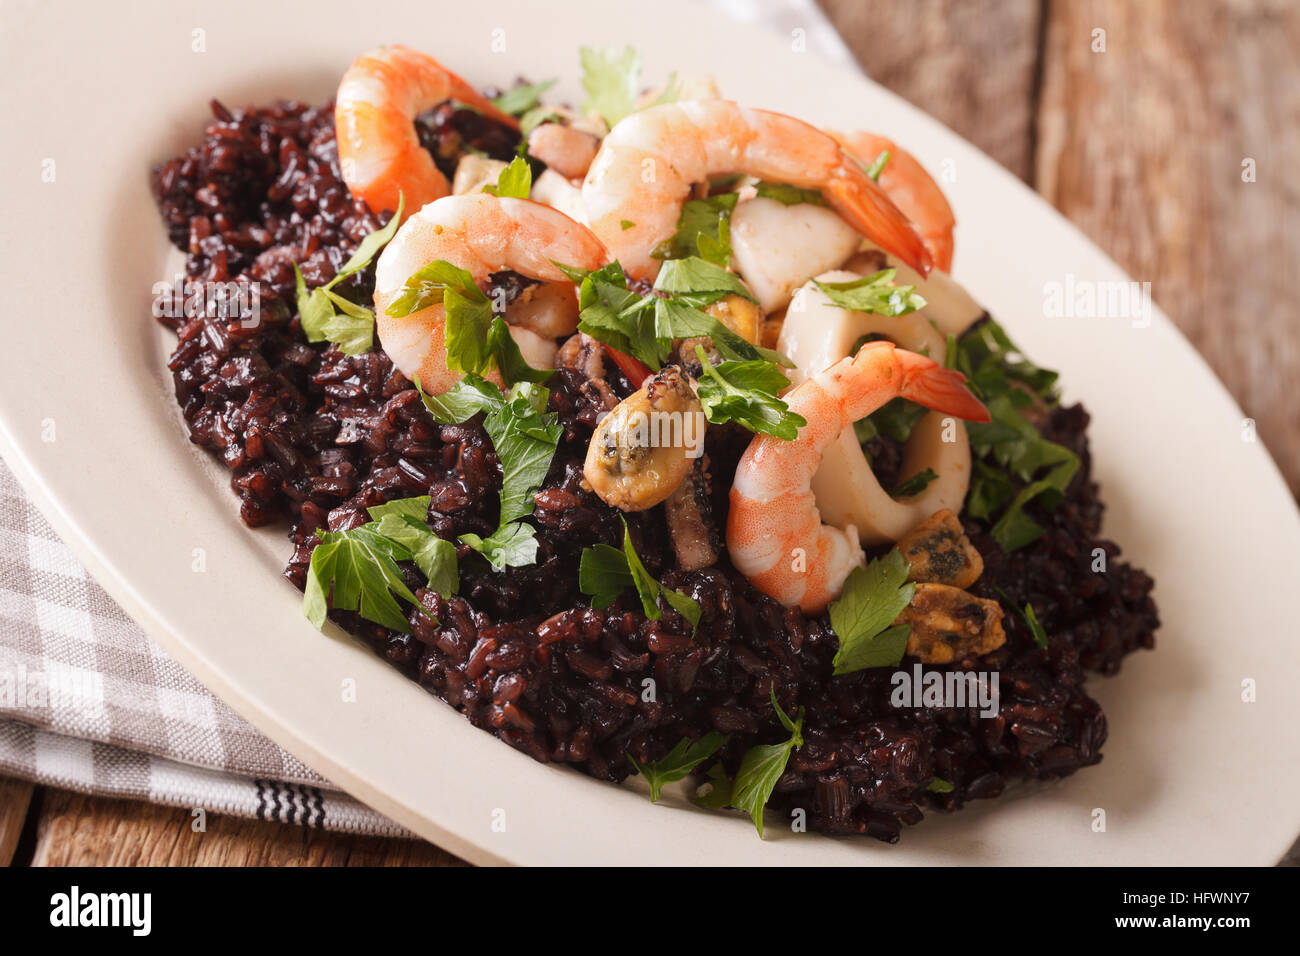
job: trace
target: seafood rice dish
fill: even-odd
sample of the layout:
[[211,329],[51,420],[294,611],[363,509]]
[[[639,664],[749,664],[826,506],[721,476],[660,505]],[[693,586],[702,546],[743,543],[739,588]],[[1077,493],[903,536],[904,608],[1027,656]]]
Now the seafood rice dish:
[[[655,802],[667,786],[702,808],[749,815],[754,824],[897,841],[904,827],[1029,781],[1066,777],[1101,760],[1108,724],[1084,681],[1117,672],[1130,651],[1152,648],[1159,623],[1150,579],[1103,536],[1083,405],[1062,403],[1057,378],[1014,345],[1017,316],[991,316],[952,276],[957,221],[940,185],[906,147],[905,131],[827,129],[727,98],[706,78],[643,82],[634,50],[581,49],[582,103],[551,96],[552,79],[482,89],[419,51],[395,44],[362,54],[342,74],[334,101],[230,109],[218,101],[197,145],[152,169],[152,185],[168,238],[185,254],[185,284],[217,284],[258,305],[255,321],[215,304],[154,312],[177,336],[169,368],[189,439],[225,463],[244,524],[288,528],[286,575],[312,625],[342,627],[478,727],[530,756],[615,783],[633,777]],[[963,222],[965,237],[998,229],[999,223]]]

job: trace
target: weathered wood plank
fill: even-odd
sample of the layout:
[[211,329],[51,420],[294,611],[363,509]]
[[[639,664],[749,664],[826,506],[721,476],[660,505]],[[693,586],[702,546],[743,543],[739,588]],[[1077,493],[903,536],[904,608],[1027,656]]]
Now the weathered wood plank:
[[46,790],[40,805],[33,866],[87,865],[94,866],[184,866],[205,865],[228,866],[435,866],[464,865],[461,861],[429,843],[308,830],[294,826],[213,815],[206,818],[206,832],[194,832],[190,811],[138,802],[94,797],[58,790]]
[[[1300,325],[1296,315],[1300,292],[1300,197],[1294,173],[1300,158],[1300,84],[1295,77],[1300,55],[1300,8],[1289,2],[1227,2],[1190,4],[1169,0],[1131,2],[1051,2],[1045,49],[1036,164],[1039,190],[1139,280],[1152,282],[1152,294],[1216,370],[1258,430],[1295,492],[1300,492]],[[1243,163],[1254,160],[1255,182],[1243,181]],[[1105,52],[1095,50],[1098,30],[1104,30]]]
[[34,789],[34,785],[25,781],[9,778],[0,778],[0,865],[7,866],[11,864],[28,815]]
[[[861,0],[818,0],[869,76],[951,127],[1021,178],[1028,179],[1031,173],[1033,100],[1040,33],[1040,3],[1036,0],[1008,0],[994,4],[938,0],[866,3]],[[881,134],[898,136],[897,131],[879,130]]]

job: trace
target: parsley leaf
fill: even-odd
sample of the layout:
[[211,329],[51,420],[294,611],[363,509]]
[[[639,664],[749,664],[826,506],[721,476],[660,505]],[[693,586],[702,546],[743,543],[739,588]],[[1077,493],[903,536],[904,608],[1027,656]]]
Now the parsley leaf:
[[731,805],[733,785],[721,763],[715,763],[710,769],[707,775],[706,780],[697,790],[693,801],[700,806],[712,809],[722,809]]
[[729,736],[713,731],[696,740],[684,738],[659,760],[641,764],[628,753],[627,758],[637,772],[649,781],[651,802],[658,802],[664,785],[684,779],[697,766],[715,754],[728,740]]
[[535,506],[534,497],[546,476],[563,430],[556,413],[546,412],[550,391],[536,383],[525,381],[515,384],[506,395],[472,372],[441,396],[421,395],[434,419],[443,424],[458,424],[479,413],[486,412],[483,425],[492,441],[503,472],[498,529],[486,539],[474,534],[463,534],[460,540],[483,555],[496,569],[532,564],[536,561],[537,545],[534,528],[518,519],[531,515]]
[[533,496],[546,477],[563,428],[558,422],[558,414],[545,412],[550,391],[533,383],[523,382],[514,386],[501,406],[489,412],[484,421],[484,427],[492,440],[503,471],[500,524],[505,525],[532,513],[534,508]]
[[557,78],[552,78],[538,83],[521,85],[506,91],[492,100],[493,105],[503,112],[519,117],[538,107],[540,103],[540,97],[557,82]]
[[865,419],[855,423],[855,431],[860,442],[865,442],[879,434],[901,443],[906,442],[915,426],[929,411],[924,406],[905,398],[899,397],[888,402]]
[[840,598],[829,606],[831,627],[839,638],[839,647],[833,660],[833,675],[838,676],[867,668],[896,665],[901,661],[910,631],[910,624],[891,626],[912,600],[916,585],[907,581],[910,566],[897,547],[884,556],[871,561],[863,568],[856,568],[847,579]]
[[449,287],[463,289],[475,286],[472,274],[445,260],[434,260],[412,274],[405,282],[400,295],[386,308],[386,314],[392,317],[403,317],[443,301],[444,290]]
[[922,471],[899,483],[890,493],[891,497],[896,498],[912,497],[920,494],[932,481],[936,480],[938,476],[932,469],[928,467]]
[[933,777],[926,788],[928,791],[936,793],[947,793],[951,792],[955,789],[953,784],[939,777]]
[[654,288],[658,291],[679,295],[691,296],[694,303],[706,305],[729,294],[738,295],[752,302],[757,301],[753,294],[739,277],[718,264],[698,257],[689,257],[665,261],[655,279]]
[[612,128],[617,122],[634,111],[639,92],[640,59],[633,48],[628,45],[621,53],[613,48],[581,47],[582,85],[588,97],[581,107],[586,112],[595,112]]
[[701,309],[733,293],[753,298],[739,278],[716,265],[696,257],[665,262],[655,283],[656,295],[639,295],[628,288],[626,277],[617,261],[591,273],[557,264],[579,286],[580,330],[608,345],[637,358],[656,371],[670,354],[673,340],[709,336],[722,357],[739,360],[766,360],[789,366],[789,360],[777,352],[754,345]]
[[528,199],[532,184],[532,172],[528,161],[521,156],[515,156],[510,163],[500,172],[496,185],[488,184],[483,187],[482,192],[500,197]]
[[458,568],[455,544],[436,535],[425,522],[430,504],[429,495],[390,501],[367,509],[377,532],[386,538],[402,545],[410,552],[411,558],[427,579],[429,588],[447,598],[458,590]]
[[411,553],[405,546],[380,534],[372,522],[360,527],[338,532],[318,531],[319,542],[313,550],[304,592],[303,611],[316,628],[322,627],[329,608],[357,611],[363,618],[398,632],[409,632],[409,624],[394,594],[424,611],[404,581],[398,561],[411,559]]
[[652,620],[659,620],[663,617],[657,601],[660,597],[679,614],[691,623],[693,634],[702,616],[699,604],[688,596],[678,591],[663,587],[647,570],[634,549],[626,521],[620,516],[624,531],[622,552],[608,545],[600,544],[585,548],[580,559],[579,584],[581,592],[593,596],[592,606],[598,609],[610,606],[628,584],[635,587],[646,617]]
[[694,256],[722,266],[730,262],[732,251],[730,240],[730,217],[739,197],[739,193],[729,192],[701,199],[688,200],[683,206],[674,235],[660,243],[650,254],[655,259],[680,259]]
[[[587,97],[582,106],[583,112],[596,112],[610,129],[628,115],[636,111],[640,92],[641,61],[634,49],[628,45],[620,52],[613,48],[580,47],[580,60],[583,72],[581,82]],[[679,93],[675,74],[671,74],[663,92],[652,105],[674,101]]]
[[755,185],[758,198],[766,198],[775,200],[787,206],[802,204],[825,206],[827,202],[819,191],[811,189],[806,189],[783,183],[761,181]]
[[527,566],[536,563],[537,543],[533,526],[523,522],[513,522],[501,526],[487,539],[471,533],[461,535],[460,540],[482,555],[494,569],[500,571],[507,567]]
[[1048,650],[1048,637],[1045,630],[1039,621],[1031,603],[1026,603],[1023,609],[1016,605],[1000,587],[995,587],[1004,604],[1008,605],[1028,628],[1035,643],[1040,649]]
[[508,384],[524,381],[538,383],[547,381],[554,373],[554,369],[538,369],[528,365],[511,333],[507,324],[500,316],[495,316],[489,328],[487,340],[487,351],[491,359],[490,363],[498,368],[504,381]]
[[865,168],[867,175],[874,181],[878,182],[879,178],[890,158],[891,154],[889,150],[883,150],[875,159],[872,163]]
[[887,316],[901,316],[923,308],[927,303],[915,290],[915,286],[892,286],[897,270],[892,268],[882,270],[872,275],[844,282],[824,282],[812,280],[834,305],[846,310],[872,313]]
[[[541,382],[548,379],[554,372],[532,368],[525,361],[504,320],[494,313],[491,301],[475,282],[471,273],[445,260],[434,260],[412,274],[406,281],[400,294],[386,310],[389,316],[402,317],[441,302],[445,305],[444,335],[447,368],[479,375],[496,366],[509,385],[519,381]],[[526,161],[516,159],[526,170]],[[503,180],[511,167],[502,173]]]
[[400,225],[404,206],[404,196],[400,195],[397,211],[385,226],[365,236],[353,254],[331,280],[324,285],[308,292],[304,278],[298,264],[294,264],[296,297],[302,331],[310,343],[328,341],[337,345],[343,353],[352,356],[363,354],[373,349],[374,314],[371,310],[332,291],[335,286],[352,275],[368,268],[376,254],[392,239]]
[[749,813],[760,836],[764,833],[763,812],[777,782],[785,770],[790,754],[803,745],[802,728],[805,711],[801,706],[793,722],[781,708],[776,699],[774,684],[770,689],[771,702],[780,722],[792,735],[783,743],[754,746],[744,755],[733,785],[730,802],[732,806]]
[[580,560],[579,573],[579,587],[581,592],[592,597],[592,607],[598,610],[608,607],[617,599],[624,589],[635,585],[624,551],[602,543],[583,549]]
[[755,432],[763,432],[784,440],[795,440],[799,428],[807,424],[806,418],[788,410],[788,405],[775,394],[791,383],[775,364],[765,361],[724,361],[715,368],[709,361],[702,347],[696,346],[695,351],[704,372],[698,383],[697,394],[709,422],[719,424],[734,421]]

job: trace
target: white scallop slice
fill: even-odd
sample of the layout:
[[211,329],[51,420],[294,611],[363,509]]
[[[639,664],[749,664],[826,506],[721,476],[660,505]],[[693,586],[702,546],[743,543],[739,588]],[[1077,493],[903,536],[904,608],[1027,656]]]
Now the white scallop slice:
[[769,314],[788,304],[794,291],[811,277],[839,266],[860,247],[861,236],[830,209],[812,204],[785,205],[774,199],[756,198],[738,203],[731,217],[731,242],[735,268],[754,292],[765,314]]

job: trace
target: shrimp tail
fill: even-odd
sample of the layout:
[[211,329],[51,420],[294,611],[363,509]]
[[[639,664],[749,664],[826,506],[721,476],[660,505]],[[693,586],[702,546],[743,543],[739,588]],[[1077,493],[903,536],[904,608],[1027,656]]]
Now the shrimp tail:
[[822,188],[833,208],[851,225],[861,233],[871,237],[882,247],[896,256],[922,276],[928,275],[933,265],[931,253],[912,224],[878,185],[864,174],[857,176],[831,178]]
[[971,393],[965,384],[965,375],[945,367],[927,357],[898,348],[895,354],[903,369],[902,381],[899,394],[928,408],[969,421],[984,423],[991,421],[990,413],[983,403]]

